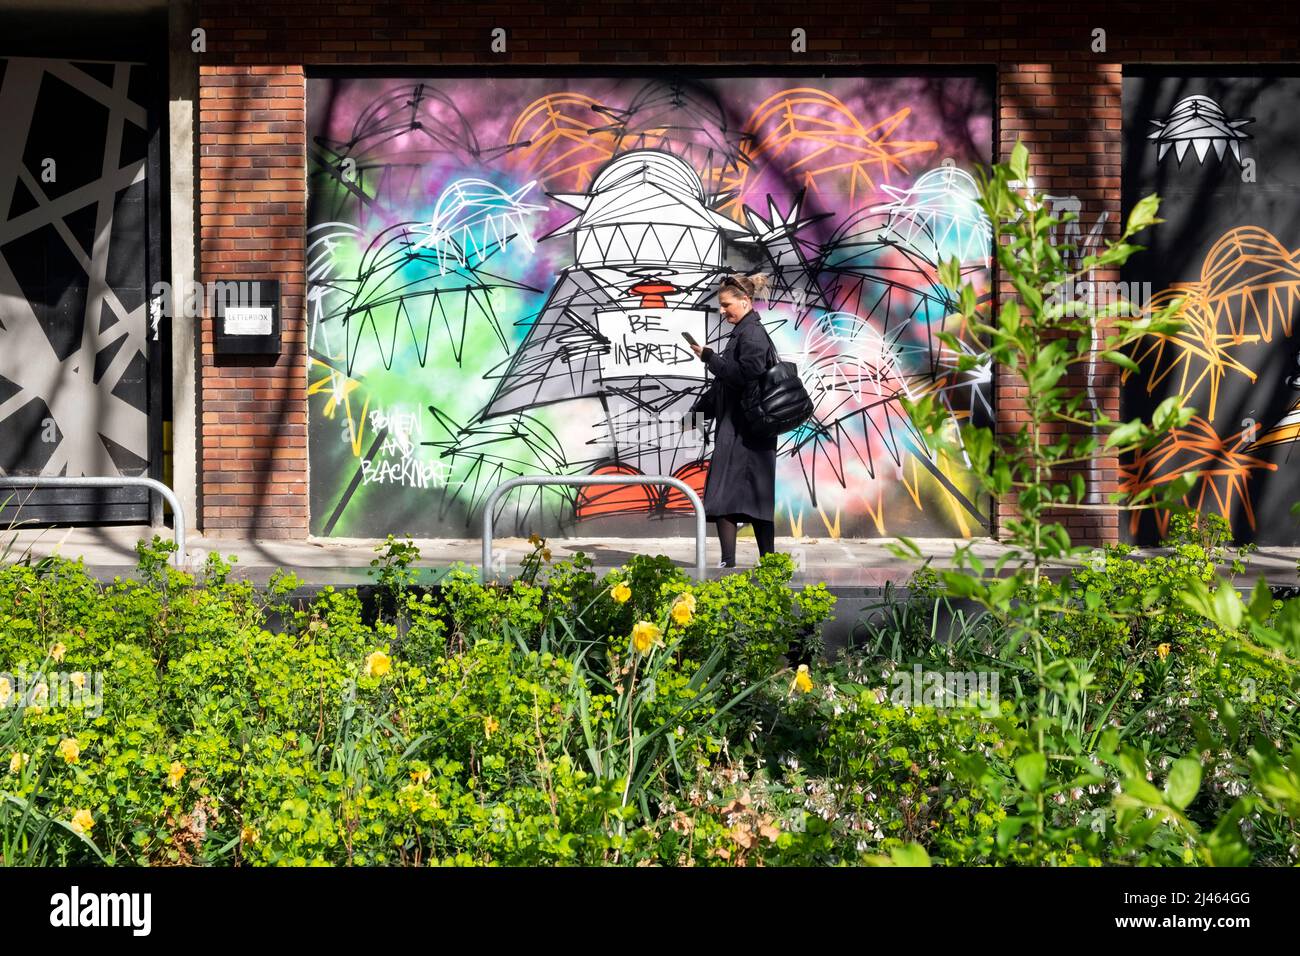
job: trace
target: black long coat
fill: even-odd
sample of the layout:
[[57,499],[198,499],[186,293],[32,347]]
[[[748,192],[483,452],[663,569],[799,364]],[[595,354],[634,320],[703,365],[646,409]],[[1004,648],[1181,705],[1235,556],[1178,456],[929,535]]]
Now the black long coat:
[[756,312],[750,310],[732,329],[720,354],[706,347],[701,356],[714,378],[710,387],[692,407],[692,411],[714,420],[714,448],[709,467],[703,499],[707,519],[713,521],[723,517],[746,521],[773,520],[777,437],[756,437],[746,434],[739,402],[745,386],[761,376],[768,366],[774,347]]

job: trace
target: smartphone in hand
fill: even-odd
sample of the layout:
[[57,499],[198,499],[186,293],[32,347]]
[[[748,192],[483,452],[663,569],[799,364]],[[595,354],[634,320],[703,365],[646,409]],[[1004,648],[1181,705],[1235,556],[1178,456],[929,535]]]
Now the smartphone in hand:
[[691,346],[695,346],[698,344],[691,334],[689,332],[683,331],[681,334]]

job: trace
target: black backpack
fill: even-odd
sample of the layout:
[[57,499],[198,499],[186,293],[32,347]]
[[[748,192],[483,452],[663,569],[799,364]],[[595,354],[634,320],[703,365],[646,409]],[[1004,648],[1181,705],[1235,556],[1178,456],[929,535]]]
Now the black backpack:
[[740,409],[748,432],[759,437],[773,437],[797,428],[813,415],[814,404],[800,378],[795,362],[781,362],[768,335],[768,366],[763,375],[745,387],[740,400]]

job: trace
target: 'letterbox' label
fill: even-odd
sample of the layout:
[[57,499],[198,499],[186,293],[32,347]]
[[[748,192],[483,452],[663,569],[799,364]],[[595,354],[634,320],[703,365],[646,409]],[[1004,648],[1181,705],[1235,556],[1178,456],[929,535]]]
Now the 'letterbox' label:
[[224,334],[229,335],[272,335],[272,307],[227,307],[224,313]]

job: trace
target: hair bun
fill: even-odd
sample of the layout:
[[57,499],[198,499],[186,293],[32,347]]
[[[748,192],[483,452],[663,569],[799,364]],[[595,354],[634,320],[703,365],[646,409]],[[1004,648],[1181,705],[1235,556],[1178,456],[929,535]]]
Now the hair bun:
[[749,299],[765,298],[770,285],[769,279],[767,275],[760,273],[750,275],[736,274],[732,273],[724,277],[721,284],[725,288],[729,286],[737,289]]

